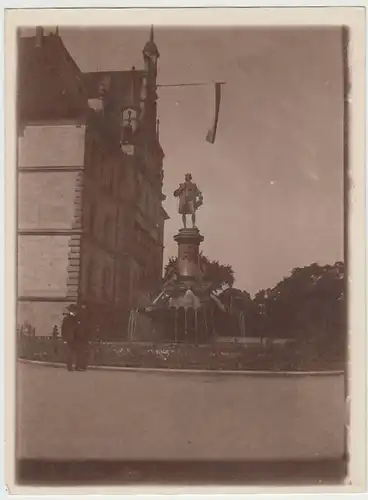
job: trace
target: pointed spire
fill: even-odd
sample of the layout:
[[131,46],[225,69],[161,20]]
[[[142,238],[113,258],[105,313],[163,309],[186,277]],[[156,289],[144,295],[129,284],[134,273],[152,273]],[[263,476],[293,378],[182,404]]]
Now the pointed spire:
[[151,25],[150,32],[150,42],[153,43],[154,43],[154,27],[155,26]]
[[157,60],[157,59],[160,55],[158,49],[154,40],[154,27],[152,24],[150,28],[150,33],[149,40],[145,45],[143,51],[143,53],[144,57],[153,58]]

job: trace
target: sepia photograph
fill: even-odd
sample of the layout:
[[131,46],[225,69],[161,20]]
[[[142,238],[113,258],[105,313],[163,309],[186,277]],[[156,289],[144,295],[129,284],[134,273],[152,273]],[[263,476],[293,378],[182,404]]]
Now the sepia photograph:
[[351,87],[350,28],[342,24],[282,24],[257,24],[198,25],[152,22],[123,24],[67,23],[55,13],[51,22],[32,22],[14,27],[16,44],[14,57],[15,165],[16,200],[13,209],[16,213],[15,428],[15,481],[19,486],[66,487],[83,486],[186,485],[331,486],[349,484],[350,375],[349,319],[350,225],[349,197],[351,190],[349,103]]

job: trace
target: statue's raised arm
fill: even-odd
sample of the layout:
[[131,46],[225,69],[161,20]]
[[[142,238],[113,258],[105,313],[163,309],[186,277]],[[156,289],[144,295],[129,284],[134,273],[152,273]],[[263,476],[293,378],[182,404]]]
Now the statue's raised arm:
[[196,211],[203,203],[203,196],[201,192],[198,188],[196,184],[192,182],[192,175],[189,173],[185,175],[185,182],[180,184],[178,188],[174,192],[174,196],[179,198],[179,213],[182,214],[182,217],[184,228],[186,228],[186,215],[190,214],[192,221],[192,227],[195,228],[196,215]]

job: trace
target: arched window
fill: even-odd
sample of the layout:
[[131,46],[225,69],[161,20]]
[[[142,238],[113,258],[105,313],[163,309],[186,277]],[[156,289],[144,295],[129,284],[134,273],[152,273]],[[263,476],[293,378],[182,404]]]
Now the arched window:
[[134,135],[137,129],[137,112],[130,108],[122,111],[122,117],[121,140],[121,144],[132,144],[134,141]]

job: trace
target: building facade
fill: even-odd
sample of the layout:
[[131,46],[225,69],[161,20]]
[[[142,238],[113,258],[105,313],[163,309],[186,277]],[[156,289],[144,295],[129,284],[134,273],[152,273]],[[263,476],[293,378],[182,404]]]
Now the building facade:
[[82,74],[65,47],[58,32],[46,35],[38,28],[35,36],[19,39],[18,105],[18,323],[28,321],[40,336],[50,334],[54,325],[60,325],[63,312],[69,303],[80,303],[88,306],[91,331],[102,338],[124,338],[129,311],[144,304],[159,290],[162,274],[164,225],[167,215],[163,208],[163,153],[159,140],[156,87],[158,51],[152,33],[143,50],[144,69],[136,70]]

